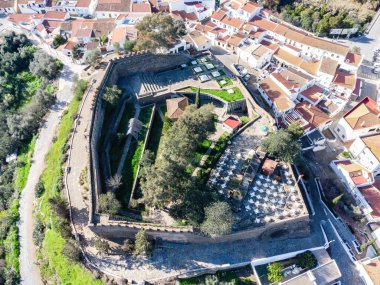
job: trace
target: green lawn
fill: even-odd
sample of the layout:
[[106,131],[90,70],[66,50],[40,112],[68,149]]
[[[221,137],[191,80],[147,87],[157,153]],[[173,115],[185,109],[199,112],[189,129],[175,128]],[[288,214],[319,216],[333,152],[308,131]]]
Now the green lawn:
[[20,191],[25,187],[31,165],[32,159],[33,154],[37,136],[33,136],[31,143],[22,147],[17,159],[20,165],[20,166],[16,168],[15,187]]
[[143,149],[145,139],[153,106],[149,106],[141,109],[139,117],[139,120],[143,123],[143,127],[138,140],[132,139],[130,146],[124,165],[122,173],[122,177],[123,184],[121,188],[116,191],[116,195],[118,199],[122,204],[125,209],[128,207],[130,197],[134,181],[137,175],[137,171]]
[[[114,174],[117,170],[118,164],[123,151],[126,139],[125,140],[125,137],[119,141],[116,138],[112,141],[110,151],[110,160],[111,170]],[[117,133],[124,134],[126,134],[126,132],[129,120],[134,117],[135,111],[134,104],[132,103],[127,103],[125,107],[124,112],[119,124],[117,131]]]
[[[220,98],[228,102],[231,102],[239,100],[244,99],[244,97],[241,91],[238,87],[233,87],[234,92],[233,94],[229,94],[226,89],[219,90],[211,89],[201,89],[201,93],[209,94]],[[193,87],[191,87],[192,92],[196,92],[197,88]]]
[[56,228],[58,218],[50,206],[49,199],[63,195],[59,190],[59,181],[63,174],[63,165],[61,159],[63,155],[63,150],[69,136],[74,120],[74,116],[77,112],[80,105],[80,99],[77,95],[72,101],[69,106],[67,113],[63,116],[57,132],[56,138],[46,158],[46,167],[41,177],[45,188],[45,191],[37,204],[39,205],[38,212],[39,218],[47,225],[51,227],[46,233],[44,238],[43,245],[38,254],[46,261],[40,267],[42,276],[47,280],[53,280],[56,276],[60,277],[58,283],[63,284],[93,285],[104,284],[102,281],[94,279],[91,273],[79,263],[69,261],[67,257],[61,253],[66,241],[61,235],[60,231]]
[[[217,82],[220,87],[221,88],[226,87],[232,85],[233,85],[233,84],[232,80],[229,77],[225,77],[221,79],[217,81]],[[221,82],[224,80],[225,82],[226,80],[226,84],[223,85]]]

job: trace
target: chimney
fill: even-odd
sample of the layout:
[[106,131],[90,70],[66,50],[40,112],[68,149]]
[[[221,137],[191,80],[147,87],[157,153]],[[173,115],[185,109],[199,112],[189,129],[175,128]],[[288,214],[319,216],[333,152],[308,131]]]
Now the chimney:
[[361,127],[364,127],[365,126],[365,122],[364,120],[361,124]]

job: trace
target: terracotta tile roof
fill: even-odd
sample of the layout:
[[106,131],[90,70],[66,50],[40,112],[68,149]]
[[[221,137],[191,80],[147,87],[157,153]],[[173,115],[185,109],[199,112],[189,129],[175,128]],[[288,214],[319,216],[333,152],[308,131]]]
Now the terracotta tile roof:
[[306,35],[306,34],[299,31],[291,30],[293,29],[288,29],[285,34],[284,36],[288,39],[290,39],[297,42],[302,42]]
[[266,40],[262,40],[261,43],[263,45],[272,50],[276,52],[279,48],[279,45]]
[[228,126],[229,127],[234,130],[241,125],[241,122],[239,118],[234,116],[230,116],[222,123]]
[[14,8],[15,4],[15,0],[4,0],[0,1],[0,8]]
[[365,144],[371,151],[376,158],[380,161],[380,134],[371,136],[365,137],[363,137],[362,140]]
[[55,29],[60,28],[63,23],[62,21],[46,20],[45,19],[42,23],[49,33],[52,33]]
[[306,89],[301,92],[302,95],[307,98],[311,101],[315,103],[316,102],[319,100],[324,91],[324,89],[317,85],[312,85],[312,86]]
[[216,11],[212,14],[211,18],[215,19],[216,20],[221,21],[226,15],[227,11],[223,9],[220,9]]
[[321,61],[320,71],[327,74],[331,75],[335,75],[336,71],[337,68],[339,64],[338,61],[335,60],[327,57],[323,57]]
[[198,31],[193,31],[187,34],[187,35],[195,45],[199,47],[208,43],[212,43],[211,42],[208,38],[204,36]]
[[291,67],[287,69],[283,69],[280,73],[280,74],[294,85],[294,88],[300,88],[308,84],[309,81],[313,80],[313,77],[310,76],[306,74],[296,70],[293,68]]
[[304,127],[307,131],[307,129],[311,130],[323,125],[331,121],[329,115],[322,110],[317,107],[312,105],[306,101],[296,104],[295,108],[298,112],[308,123]]
[[[358,189],[372,209],[371,215],[375,218],[380,218],[380,184],[377,180],[373,185],[358,187]],[[378,273],[378,277],[380,278],[380,261],[378,265],[379,266]],[[379,282],[374,284],[380,284],[380,280],[379,278],[378,280]]]
[[227,16],[223,18],[221,22],[227,25],[234,27],[238,29],[244,24],[244,21],[241,20],[236,18],[228,17]]
[[173,11],[171,12],[173,16],[174,15],[181,17],[179,18],[185,21],[189,20],[190,21],[194,21],[198,20],[198,18],[196,14],[194,13],[187,13],[183,10],[178,11],[177,9],[177,11]]
[[367,272],[374,285],[380,285],[380,257],[376,257],[372,259],[367,263],[362,263],[363,266]]
[[77,2],[75,6],[76,7],[82,7],[84,8],[87,7],[85,8],[89,7],[89,6],[91,2],[91,0],[77,0]]
[[278,24],[275,23],[263,18],[255,16],[250,22],[252,24],[264,30],[274,31]]
[[57,11],[47,11],[44,15],[43,19],[54,20],[64,20],[67,14],[67,12]]
[[120,12],[122,13],[131,11],[131,1],[129,0],[99,0],[96,9],[96,11],[115,12]]
[[258,31],[251,31],[249,34],[250,37],[254,38],[258,38],[262,35],[266,33],[266,31],[261,29],[256,30]]
[[289,28],[284,25],[280,24],[279,24],[275,27],[274,31],[275,33],[280,35],[285,36],[285,35],[289,30]]
[[127,36],[127,28],[124,26],[118,26],[120,27],[116,27],[112,32],[112,38],[111,43],[119,43],[123,41],[124,40],[126,40]]
[[294,104],[290,99],[283,89],[282,89],[270,76],[265,79],[259,83],[259,85],[264,91],[270,99],[275,105],[278,111],[282,112],[287,110],[293,106],[294,106]]
[[132,5],[131,12],[144,13],[150,13],[152,12],[151,7],[152,6],[148,3],[133,3]]
[[237,47],[241,44],[244,39],[246,39],[246,36],[238,33],[236,34],[235,34],[229,37],[228,41],[227,39],[227,43],[228,43],[233,46],[236,47]]
[[267,17],[273,14],[270,10],[266,9],[263,9],[261,12],[261,14]]
[[346,56],[350,49],[346,46],[329,41],[319,38],[312,36],[307,35],[302,39],[301,43],[310,46],[323,50],[327,51],[341,55]]
[[40,25],[37,25],[35,29],[40,32],[44,31],[45,29],[44,25],[42,24],[38,24]]
[[288,52],[281,48],[280,48],[275,52],[274,56],[276,59],[282,62],[284,62],[291,65],[295,67],[299,67],[303,62],[303,59]]
[[216,34],[223,33],[227,32],[227,30],[222,28],[217,27],[209,31],[209,33]]
[[183,113],[188,105],[188,101],[187,97],[181,97],[179,98],[167,99],[166,102],[168,118],[171,119],[178,119]]
[[262,7],[259,5],[255,3],[251,2],[247,2],[247,4],[246,2],[242,8],[242,10],[247,11],[245,12],[251,13],[257,10],[257,9],[261,9]]
[[313,60],[307,61],[305,60],[301,63],[300,68],[301,68],[310,74],[315,75],[317,75],[320,69],[322,61],[311,61]]
[[270,50],[270,49],[260,44],[252,51],[252,53],[251,54],[257,59],[261,58],[263,56],[272,50]]
[[357,67],[361,64],[363,57],[361,55],[350,52],[346,55],[345,62],[349,64]]
[[356,130],[358,129],[371,127],[380,125],[380,109],[377,103],[372,99],[366,96],[365,98],[343,116],[343,117],[351,127],[352,129]]
[[72,41],[68,41],[64,46],[64,49],[72,51],[74,47],[76,44],[76,43]]
[[356,81],[357,77],[356,78],[356,73],[351,73],[344,71],[342,71],[338,69],[335,74],[332,84],[338,85],[343,87],[347,89],[352,91],[354,90],[356,85]]
[[44,15],[42,14],[22,14],[16,13],[14,14],[10,14],[8,17],[8,21],[16,23],[29,23],[29,24],[35,19],[39,19],[43,18]]

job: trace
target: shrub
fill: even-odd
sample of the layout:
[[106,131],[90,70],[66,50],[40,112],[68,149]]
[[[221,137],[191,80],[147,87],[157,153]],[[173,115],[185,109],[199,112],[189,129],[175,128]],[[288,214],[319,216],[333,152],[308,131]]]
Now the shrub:
[[341,194],[337,196],[338,197],[333,198],[332,203],[333,207],[336,207],[341,199],[344,195],[344,193]]
[[274,263],[270,263],[267,267],[268,273],[268,280],[272,282],[281,282],[284,278],[282,271],[284,268],[284,267],[281,263],[275,262]]
[[40,179],[36,185],[35,188],[35,194],[37,198],[40,198],[42,196],[45,191],[44,185],[42,180]]
[[108,214],[112,215],[117,214],[119,210],[121,207],[120,202],[116,199],[115,194],[111,192],[107,192],[106,194],[102,194],[99,196],[98,203],[99,212]]
[[108,254],[110,247],[107,241],[104,240],[98,236],[97,236],[94,243],[95,247],[100,254]]
[[150,241],[146,232],[144,229],[140,229],[136,234],[135,247],[133,254],[137,256],[149,256],[153,248],[152,246],[152,242]]
[[305,269],[312,269],[316,267],[317,265],[317,260],[313,253],[310,251],[306,251],[302,253],[297,255],[296,257],[297,261],[297,265]]
[[42,221],[38,218],[37,217],[33,232],[33,242],[36,246],[40,247],[42,244],[44,238],[45,230],[45,226]]
[[135,249],[135,245],[133,241],[129,239],[126,239],[123,244],[123,247],[122,247],[124,251],[128,254],[132,254],[133,253]]
[[62,250],[62,254],[64,255],[70,260],[74,262],[77,262],[81,260],[81,253],[78,244],[73,240],[69,239],[65,244]]

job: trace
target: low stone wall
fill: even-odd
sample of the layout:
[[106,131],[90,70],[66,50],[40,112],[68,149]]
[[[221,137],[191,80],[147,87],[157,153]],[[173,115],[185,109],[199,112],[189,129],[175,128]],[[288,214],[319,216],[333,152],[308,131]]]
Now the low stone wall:
[[235,232],[225,236],[217,238],[212,238],[205,236],[195,229],[188,227],[171,227],[152,224],[123,221],[104,221],[95,225],[90,225],[91,230],[107,239],[117,239],[134,238],[135,234],[142,228],[146,230],[148,234],[154,238],[160,238],[164,240],[185,243],[214,243],[234,241],[238,240],[255,238],[256,239],[271,239],[276,238],[276,235],[282,233],[281,239],[300,237],[304,237],[310,235],[310,222],[308,214],[294,219],[286,220],[275,223],[271,223],[260,227],[249,229],[243,231]]

